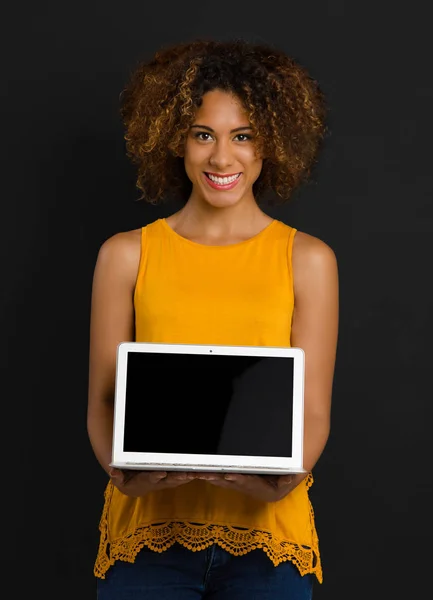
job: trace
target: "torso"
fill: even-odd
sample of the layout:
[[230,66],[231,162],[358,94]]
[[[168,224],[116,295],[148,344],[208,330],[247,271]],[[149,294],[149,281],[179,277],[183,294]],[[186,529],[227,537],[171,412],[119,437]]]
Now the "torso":
[[[315,250],[324,244],[320,239],[304,232],[297,231],[293,244],[293,253],[292,262],[295,290],[301,284],[303,278],[308,272],[308,263],[312,256]],[[138,272],[141,248],[141,228],[123,232],[115,235],[122,237],[127,258],[128,275],[130,279],[131,291],[134,288]],[[227,245],[244,241],[249,237],[238,237],[234,238],[227,238],[224,243],[218,245]],[[173,218],[177,215],[173,215],[166,219],[167,224],[179,235],[185,237],[180,230],[176,231],[173,227],[177,223]],[[271,223],[272,218],[268,217],[261,224],[261,226],[254,235]],[[205,240],[201,239],[186,237],[192,241],[206,245]]]

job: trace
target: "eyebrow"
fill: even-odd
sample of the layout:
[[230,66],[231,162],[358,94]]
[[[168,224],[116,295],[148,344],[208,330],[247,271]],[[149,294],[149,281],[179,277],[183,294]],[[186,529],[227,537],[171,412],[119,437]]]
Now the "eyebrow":
[[[214,131],[211,127],[204,125],[197,124],[193,124],[190,128],[198,128],[207,130],[210,132],[214,133]],[[246,125],[248,126],[242,126],[231,130],[230,133],[234,133],[243,130],[252,130],[252,126]]]

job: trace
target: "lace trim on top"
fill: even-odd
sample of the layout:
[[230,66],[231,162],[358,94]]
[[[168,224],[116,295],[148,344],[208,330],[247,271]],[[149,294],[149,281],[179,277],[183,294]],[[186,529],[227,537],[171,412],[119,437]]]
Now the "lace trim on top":
[[[243,555],[255,549],[262,549],[275,566],[288,560],[292,561],[297,567],[301,575],[315,574],[319,583],[323,581],[317,534],[314,534],[312,549],[286,540],[278,539],[269,532],[260,530],[210,523],[198,523],[172,520],[144,526],[117,540],[108,542],[108,507],[113,491],[113,486],[110,482],[105,492],[105,502],[100,524],[101,537],[94,572],[94,576],[104,579],[107,571],[117,560],[133,563],[140,550],[146,545],[152,551],[161,553],[177,543],[192,551],[204,550],[215,543],[234,556]],[[314,533],[314,512],[310,501],[310,515]],[[307,489],[314,483],[310,473],[307,479]]]

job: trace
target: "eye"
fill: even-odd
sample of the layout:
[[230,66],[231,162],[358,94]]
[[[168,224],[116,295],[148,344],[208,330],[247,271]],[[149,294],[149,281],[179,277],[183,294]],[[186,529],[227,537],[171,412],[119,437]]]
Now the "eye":
[[242,142],[247,141],[252,139],[252,136],[247,134],[244,134],[240,133],[234,138]]
[[198,132],[194,134],[194,138],[199,140],[202,141],[209,141],[210,138],[211,140],[211,134],[207,132],[203,131],[204,132]]

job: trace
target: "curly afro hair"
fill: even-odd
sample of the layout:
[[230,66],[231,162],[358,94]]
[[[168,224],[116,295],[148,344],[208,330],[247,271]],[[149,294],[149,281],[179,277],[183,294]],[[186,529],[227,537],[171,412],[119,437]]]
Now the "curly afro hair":
[[289,199],[294,189],[309,178],[325,133],[326,103],[318,84],[301,65],[282,51],[268,45],[252,43],[242,40],[226,41],[196,40],[162,48],[148,61],[137,65],[121,95],[120,112],[125,129],[126,154],[138,168],[136,186],[142,193],[139,199],[156,204],[171,194],[186,202],[191,192],[191,183],[186,174],[182,157],[189,128],[204,93],[217,89],[232,93],[240,99],[249,117],[256,144],[264,158],[262,171],[254,186],[254,193],[257,200],[268,190],[272,190],[282,202]]

